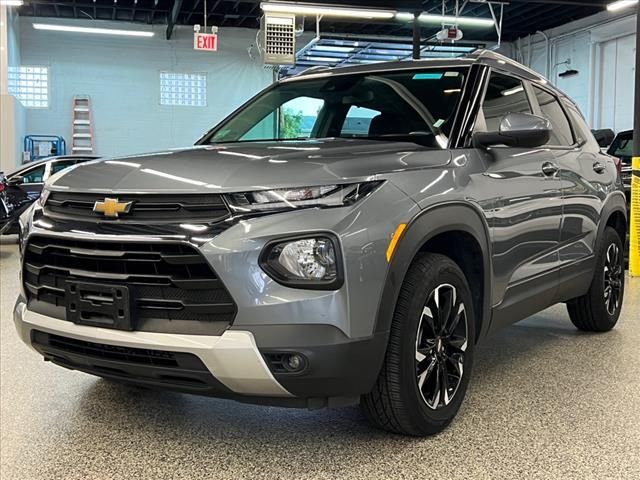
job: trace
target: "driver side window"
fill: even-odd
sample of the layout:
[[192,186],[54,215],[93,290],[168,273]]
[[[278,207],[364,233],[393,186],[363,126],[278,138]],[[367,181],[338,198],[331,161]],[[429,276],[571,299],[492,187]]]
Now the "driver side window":
[[519,79],[492,71],[484,100],[476,122],[475,131],[484,132],[489,132],[498,131],[502,117],[510,113],[533,113],[524,85]]

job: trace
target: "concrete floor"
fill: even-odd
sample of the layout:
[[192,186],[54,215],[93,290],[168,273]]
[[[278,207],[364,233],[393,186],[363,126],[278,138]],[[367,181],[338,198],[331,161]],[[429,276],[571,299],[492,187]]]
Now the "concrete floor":
[[458,416],[450,428],[434,438],[416,439],[390,435],[370,429],[357,408],[310,412],[253,406],[215,399],[122,387],[82,373],[69,371],[44,362],[18,340],[10,314],[17,293],[18,255],[16,244],[0,245],[1,291],[1,479],[144,479],[255,478],[450,478],[473,479],[495,478],[578,479],[640,479],[640,279],[628,280],[623,315],[615,331],[601,335],[578,333],[569,322],[564,306],[554,307],[487,340],[478,350],[471,386]]

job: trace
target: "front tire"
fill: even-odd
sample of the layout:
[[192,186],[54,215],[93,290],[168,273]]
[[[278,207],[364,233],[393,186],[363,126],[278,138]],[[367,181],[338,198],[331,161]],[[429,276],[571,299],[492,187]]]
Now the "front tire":
[[616,230],[610,227],[605,227],[596,255],[596,264],[593,279],[588,292],[582,296],[567,302],[567,309],[572,323],[579,329],[584,331],[603,332],[611,330],[617,323],[621,310],[624,293],[624,252],[621,240]]
[[475,341],[475,320],[471,294],[466,278],[458,266],[446,256],[428,253],[418,256],[411,265],[401,288],[392,322],[388,347],[380,374],[373,390],[362,398],[361,405],[366,416],[376,427],[396,433],[417,436],[431,435],[440,432],[449,425],[457,413],[465,395],[471,371]]

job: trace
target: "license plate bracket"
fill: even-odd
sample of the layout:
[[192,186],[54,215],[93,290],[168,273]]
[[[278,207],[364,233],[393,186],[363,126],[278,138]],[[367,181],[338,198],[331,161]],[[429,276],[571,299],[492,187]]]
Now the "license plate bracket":
[[133,324],[131,316],[131,295],[128,287],[121,285],[67,281],[65,287],[67,320],[77,324],[131,331],[133,330]]

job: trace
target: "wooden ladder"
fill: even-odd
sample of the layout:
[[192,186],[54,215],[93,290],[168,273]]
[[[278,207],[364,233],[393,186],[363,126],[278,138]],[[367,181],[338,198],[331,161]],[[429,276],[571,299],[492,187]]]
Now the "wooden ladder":
[[75,96],[73,99],[73,111],[71,153],[72,155],[79,154],[89,155],[94,153],[94,144],[93,129],[91,111],[91,104],[89,96]]

